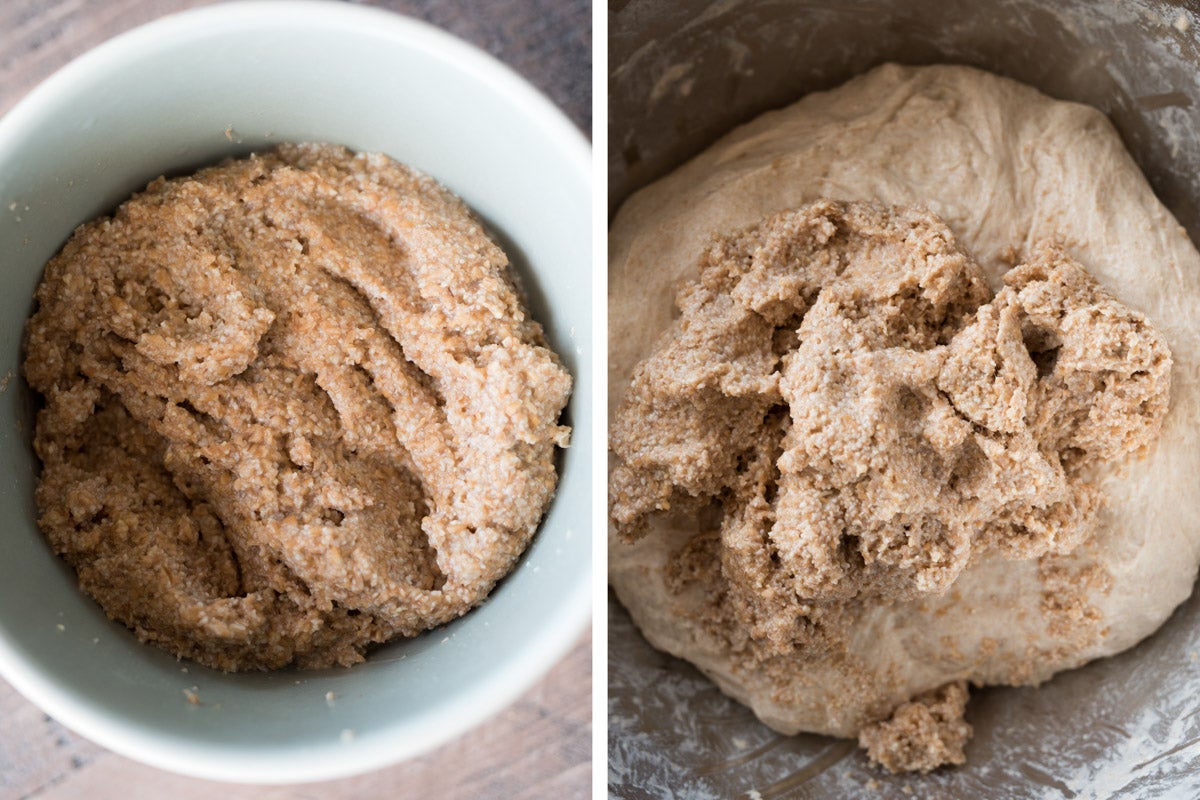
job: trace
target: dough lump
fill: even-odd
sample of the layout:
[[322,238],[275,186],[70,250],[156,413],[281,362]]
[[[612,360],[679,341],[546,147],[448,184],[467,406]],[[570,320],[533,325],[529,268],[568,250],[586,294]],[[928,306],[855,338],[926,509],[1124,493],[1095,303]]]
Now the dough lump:
[[1171,358],[1163,338],[1146,320],[1109,297],[1081,267],[1051,245],[1040,248],[1032,261],[1004,274],[1005,288],[991,298],[980,269],[959,250],[949,229],[927,212],[824,201],[782,214],[732,236],[719,236],[701,257],[701,277],[680,294],[681,316],[637,370],[613,428],[612,516],[627,538],[643,535],[649,514],[669,509],[712,507],[720,515],[719,600],[696,612],[704,623],[728,617],[730,643],[747,654],[805,659],[831,646],[841,601],[890,601],[948,589],[979,548],[1022,559],[1071,550],[1091,535],[1103,498],[1088,478],[1100,463],[1143,452],[1156,440],[1167,406]]
[[181,178],[155,181],[109,217],[81,226],[47,267],[28,332],[25,375],[46,402],[37,419],[35,446],[44,467],[37,490],[41,527],[53,546],[76,569],[81,587],[141,639],[222,670],[318,667],[359,662],[366,646],[449,622],[478,604],[525,549],[554,491],[554,448],[566,445],[568,430],[556,422],[570,391],[570,378],[523,307],[505,256],[461,202],[433,180],[389,159],[324,145],[289,145]]
[[[918,725],[914,699],[974,684],[1037,684],[1059,671],[1127,648],[1152,632],[1190,591],[1200,554],[1196,500],[1183,478],[1200,470],[1196,444],[1200,255],[1154,196],[1102,115],[975,69],[886,65],[835,90],[755,120],[625,203],[610,236],[611,583],[650,643],[692,662],[778,731],[857,736],[889,768],[923,770],[957,758],[966,735],[949,713],[962,704],[936,701],[946,719]],[[678,286],[679,316],[672,322],[670,295]]]
[[864,728],[859,734],[859,744],[873,760],[892,772],[929,772],[943,765],[966,763],[964,747],[972,735],[972,727],[962,719],[968,698],[965,682],[959,681],[920,695],[899,707],[889,720]]

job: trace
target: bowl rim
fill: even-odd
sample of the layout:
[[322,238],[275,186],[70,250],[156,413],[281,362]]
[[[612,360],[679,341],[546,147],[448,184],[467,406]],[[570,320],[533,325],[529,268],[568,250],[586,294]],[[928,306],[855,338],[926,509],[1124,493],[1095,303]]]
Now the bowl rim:
[[[93,703],[41,673],[37,664],[5,637],[0,635],[0,675],[26,698],[73,731],[117,753],[150,766],[193,777],[219,781],[264,784],[298,783],[342,778],[380,768],[420,755],[457,737],[504,709],[530,688],[577,643],[592,619],[591,575],[540,620],[528,646],[496,670],[486,682],[458,694],[437,709],[439,724],[434,731],[408,722],[345,747],[343,743],[306,744],[301,752],[285,746],[249,752],[200,744],[182,737],[163,739]],[[432,24],[385,9],[350,5],[332,0],[239,0],[169,14],[112,37],[77,57],[45,79],[0,117],[0,152],[7,143],[29,136],[79,77],[162,47],[162,40],[195,39],[228,30],[270,25],[282,18],[290,25],[303,24],[390,40],[407,49],[450,61],[467,75],[507,101],[541,127],[557,143],[586,186],[592,183],[592,148],[583,133],[548,98],[507,65],[481,49]],[[576,393],[592,376],[576,375]],[[582,470],[590,467],[588,453],[580,452]],[[595,546],[585,548],[591,561]]]

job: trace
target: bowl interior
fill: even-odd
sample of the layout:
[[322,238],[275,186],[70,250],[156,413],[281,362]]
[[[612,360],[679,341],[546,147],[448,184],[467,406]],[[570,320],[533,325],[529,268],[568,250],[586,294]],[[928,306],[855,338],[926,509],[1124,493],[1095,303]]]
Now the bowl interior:
[[[158,21],[105,44],[50,79],[0,122],[0,484],[0,669],[15,686],[62,722],[116,751],[165,768],[207,777],[249,781],[288,781],[334,777],[387,763],[434,746],[502,707],[541,675],[576,640],[588,617],[590,577],[591,306],[589,157],[584,139],[550,104],[499,63],[442,32],[394,15],[336,4],[290,3],[224,5]],[[72,572],[51,553],[36,527],[33,494],[37,466],[29,442],[36,407],[20,376],[22,331],[43,266],[78,224],[107,212],[159,174],[175,174],[284,141],[336,142],[360,151],[383,152],[436,177],[465,200],[498,236],[521,276],[534,313],[576,379],[568,416],[574,429],[572,446],[561,460],[559,492],[529,552],[482,607],[443,629],[373,650],[367,662],[349,669],[228,675],[183,662],[138,642],[77,590]],[[183,692],[194,687],[201,703],[190,704]]]
[[[628,194],[666,173],[742,122],[814,91],[828,89],[883,62],[971,64],[1032,84],[1052,96],[1091,104],[1108,113],[1159,197],[1200,243],[1200,22],[1193,4],[1153,0],[1103,4],[1085,0],[1011,0],[983,3],[966,0],[732,0],[721,4],[628,0],[610,18],[609,204],[613,211]],[[1200,595],[1194,594],[1155,635],[1126,653],[1059,675],[1039,689],[988,688],[974,693],[966,717],[976,728],[965,766],[924,776],[891,776],[869,765],[851,741],[808,735],[784,737],[769,730],[687,664],[651,649],[615,599],[609,609],[610,740],[623,742],[609,751],[610,789],[615,797],[641,797],[635,786],[664,785],[695,799],[742,796],[750,789],[773,798],[879,797],[1016,798],[1200,796],[1200,703],[1193,688],[1200,683]]]

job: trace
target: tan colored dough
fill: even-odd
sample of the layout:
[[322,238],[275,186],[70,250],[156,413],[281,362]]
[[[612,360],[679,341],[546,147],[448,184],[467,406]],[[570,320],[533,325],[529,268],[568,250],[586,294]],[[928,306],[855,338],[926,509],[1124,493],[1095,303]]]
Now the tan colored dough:
[[[691,622],[713,588],[687,579],[712,557],[696,533],[708,523],[682,504],[652,518],[650,531],[632,543],[610,539],[610,581],[642,630],[654,645],[694,662],[730,695],[750,705],[764,722],[784,732],[811,731],[851,737],[919,694],[962,679],[978,684],[1037,684],[1059,671],[1126,649],[1154,631],[1191,590],[1200,556],[1199,507],[1190,476],[1200,474],[1198,373],[1200,369],[1200,257],[1176,221],[1158,202],[1107,120],[1097,110],[1048,98],[1030,88],[971,68],[946,66],[913,68],[885,65],[832,92],[817,94],[738,129],[679,170],[631,198],[620,210],[610,235],[610,410],[619,410],[636,364],[646,357],[673,317],[672,296],[680,282],[694,279],[712,233],[731,234],[774,214],[821,198],[927,208],[946,223],[967,255],[979,264],[993,293],[1014,262],[1036,260],[1040,242],[1061,242],[1064,259],[1077,263],[1122,304],[1146,316],[1161,333],[1173,355],[1169,404],[1158,443],[1140,460],[1100,464],[1090,478],[1109,501],[1095,510],[1095,528],[1082,545],[1024,560],[992,549],[973,557],[947,588],[937,579],[912,596],[861,607],[844,627],[845,649],[831,656],[803,661],[788,679],[757,671],[710,628]],[[1002,409],[991,424],[1006,425]]]
[[957,682],[921,695],[901,705],[889,720],[864,728],[859,737],[859,745],[866,750],[872,759],[893,773],[908,772],[929,772],[945,764],[965,764],[964,746],[971,736],[972,728],[962,719],[967,700],[967,688],[963,682]]
[[109,217],[81,226],[47,268],[28,329],[25,376],[47,401],[38,417],[35,444],[44,466],[37,492],[41,528],[108,614],[174,654],[225,670],[355,663],[368,645],[440,625],[470,610],[517,563],[554,492],[554,448],[565,445],[568,431],[557,423],[572,382],[523,306],[506,258],[459,199],[430,178],[386,158],[323,145],[284,145],[270,152],[207,169],[187,178],[156,181]]

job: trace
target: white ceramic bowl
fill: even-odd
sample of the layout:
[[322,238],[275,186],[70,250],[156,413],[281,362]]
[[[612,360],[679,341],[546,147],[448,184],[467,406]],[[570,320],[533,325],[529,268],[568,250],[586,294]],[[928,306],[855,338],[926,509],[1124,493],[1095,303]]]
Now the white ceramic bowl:
[[[375,10],[317,1],[223,4],[160,20],[100,45],[47,80],[0,121],[0,648],[0,673],[31,700],[69,727],[112,750],[158,767],[207,778],[255,782],[289,782],[333,778],[374,768],[432,748],[496,712],[537,680],[578,639],[590,615],[591,272],[590,155],[586,140],[546,99],[493,58],[426,24]],[[78,224],[108,211],[160,173],[175,174],[283,141],[325,141],[389,155],[433,175],[458,194],[491,226],[521,273],[534,311],[577,381],[568,413],[575,436],[561,463],[559,492],[529,552],[483,606],[443,629],[375,649],[364,663],[350,669],[227,675],[185,663],[137,640],[77,590],[73,573],[51,553],[35,525],[33,491],[37,465],[29,444],[35,402],[19,378],[23,326],[42,267]],[[183,690],[196,686],[202,705],[187,703]]]

